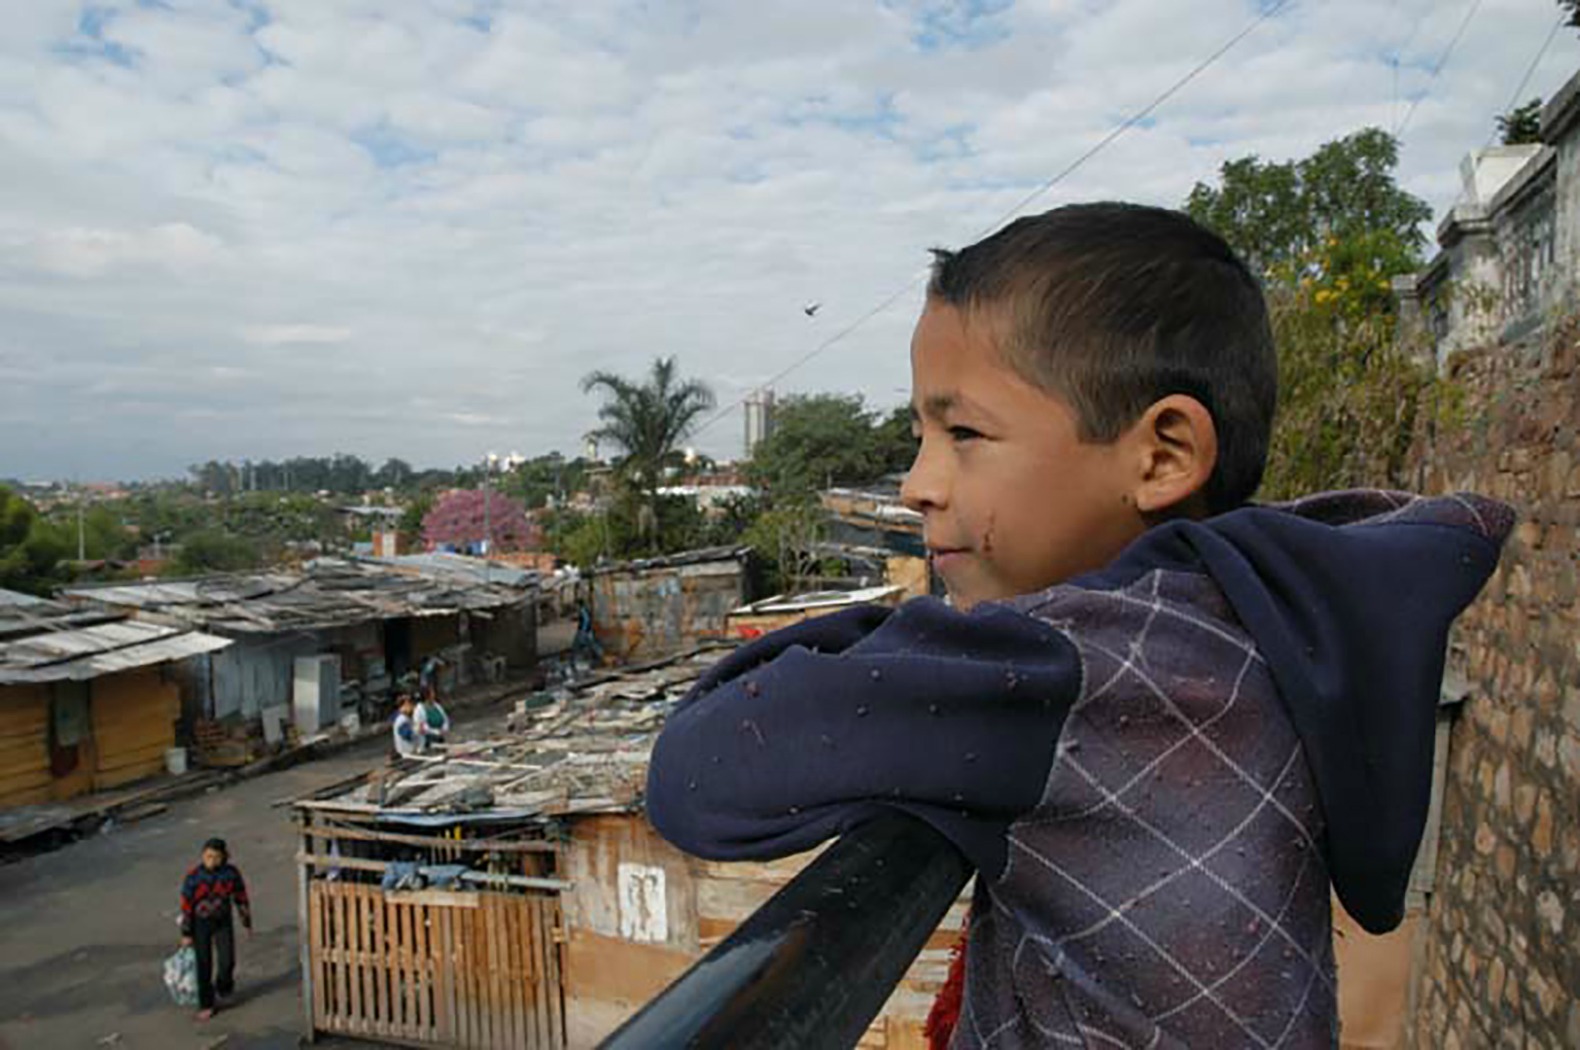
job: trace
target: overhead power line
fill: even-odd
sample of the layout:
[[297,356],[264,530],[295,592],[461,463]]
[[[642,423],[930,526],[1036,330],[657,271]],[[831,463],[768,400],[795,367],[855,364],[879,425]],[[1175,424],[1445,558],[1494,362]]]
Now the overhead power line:
[[1433,86],[1463,37],[1469,25],[1482,5],[1483,0],[1473,0],[1453,37],[1431,70],[1425,89],[1411,102],[1402,119],[1393,130],[1394,139],[1400,138],[1410,122],[1419,105],[1430,93]]
[[[1568,17],[1566,13],[1557,18],[1545,39],[1526,68],[1522,77],[1502,112],[1507,115],[1519,105],[1519,101],[1540,63],[1549,49],[1558,32],[1567,23]],[[1495,128],[1488,141],[1489,146],[1495,140],[1497,133]]]
[[[981,230],[974,239],[980,239],[1010,221],[1029,205],[1047,193],[1091,160],[1121,136],[1150,115],[1186,86],[1206,71],[1251,33],[1292,4],[1295,0],[1277,0],[1262,6],[1262,10],[1240,30],[1145,106],[1114,127],[1107,135],[1029,193],[991,224]],[[846,338],[912,291],[926,276],[928,271],[924,269],[895,291],[858,317],[706,420],[693,433],[699,435],[739,408],[757,390],[772,386]]]

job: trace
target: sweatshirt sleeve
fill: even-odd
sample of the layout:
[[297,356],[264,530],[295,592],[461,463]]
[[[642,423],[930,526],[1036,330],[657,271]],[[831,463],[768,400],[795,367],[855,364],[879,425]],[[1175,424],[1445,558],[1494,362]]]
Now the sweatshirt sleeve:
[[864,608],[807,621],[738,650],[705,676],[670,718],[655,747],[649,771],[647,803],[650,821],[665,838],[694,855],[723,860],[771,858],[806,850],[892,807],[925,819],[954,842],[985,875],[993,878],[1004,868],[1007,825],[1039,801],[1065,714],[1080,688],[1079,658],[1066,635],[1047,623],[1004,606],[982,606],[966,615],[926,597],[892,610]]
[[192,936],[192,928],[195,879],[193,872],[188,872],[182,882],[180,892],[180,931],[183,936]]
[[233,867],[234,880],[233,901],[243,926],[247,929],[252,929],[252,915],[249,896],[244,878],[239,870]]

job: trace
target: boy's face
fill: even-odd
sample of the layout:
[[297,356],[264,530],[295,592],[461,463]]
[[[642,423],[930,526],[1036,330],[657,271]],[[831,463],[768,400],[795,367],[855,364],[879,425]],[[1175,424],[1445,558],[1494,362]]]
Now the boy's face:
[[225,858],[223,853],[217,849],[209,848],[205,848],[202,852],[202,863],[205,868],[211,870],[216,869],[223,864]]
[[1134,476],[1133,454],[1124,441],[1095,445],[1079,441],[1076,415],[1062,400],[1026,382],[999,356],[991,324],[944,304],[929,302],[911,341],[912,405],[921,445],[902,491],[905,504],[924,515],[924,540],[957,608],[1033,592],[1104,565],[1144,530],[1144,521],[1129,498]]

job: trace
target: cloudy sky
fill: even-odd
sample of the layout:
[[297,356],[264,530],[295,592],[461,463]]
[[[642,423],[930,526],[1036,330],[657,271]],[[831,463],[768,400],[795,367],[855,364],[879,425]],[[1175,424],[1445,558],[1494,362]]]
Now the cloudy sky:
[[[1049,0],[1027,3],[827,0],[184,0],[79,4],[56,0],[5,0],[0,47],[0,476],[122,478],[177,474],[195,460],[348,452],[437,466],[473,460],[483,452],[576,450],[596,407],[577,387],[590,368],[640,372],[655,355],[672,354],[730,403],[914,282],[930,245],[965,243],[1274,4],[1274,0]],[[1483,143],[1558,17],[1552,0],[1483,0],[1439,76],[1431,76],[1474,0],[1292,0],[1147,120],[1038,200],[1036,208],[1101,196],[1174,204],[1229,156],[1285,158],[1368,124],[1405,127],[1401,180],[1441,212],[1456,196],[1460,156]],[[779,390],[858,390],[882,406],[902,400],[915,287],[779,384]],[[1566,27],[1555,38],[1522,96],[1549,95],[1580,65],[1580,40]],[[713,454],[738,453],[742,421],[734,412],[696,438]]]

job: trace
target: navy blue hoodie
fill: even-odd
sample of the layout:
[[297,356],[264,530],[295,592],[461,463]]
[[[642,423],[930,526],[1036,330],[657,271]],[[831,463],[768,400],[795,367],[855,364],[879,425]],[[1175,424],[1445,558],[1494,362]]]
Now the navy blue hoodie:
[[1429,499],[1368,491],[1330,494],[1279,507],[1249,507],[1201,523],[1175,522],[1149,530],[1106,569],[1040,593],[959,613],[932,599],[812,619],[738,650],[707,674],[670,719],[653,752],[646,803],[654,827],[683,850],[718,860],[775,857],[809,848],[891,806],[926,819],[957,844],[978,868],[963,1011],[951,1045],[1008,1047],[1109,1039],[1120,1045],[1332,1045],[1337,1031],[1328,888],[1369,931],[1396,926],[1428,807],[1434,720],[1450,624],[1490,576],[1513,517],[1507,507],[1472,495]]

